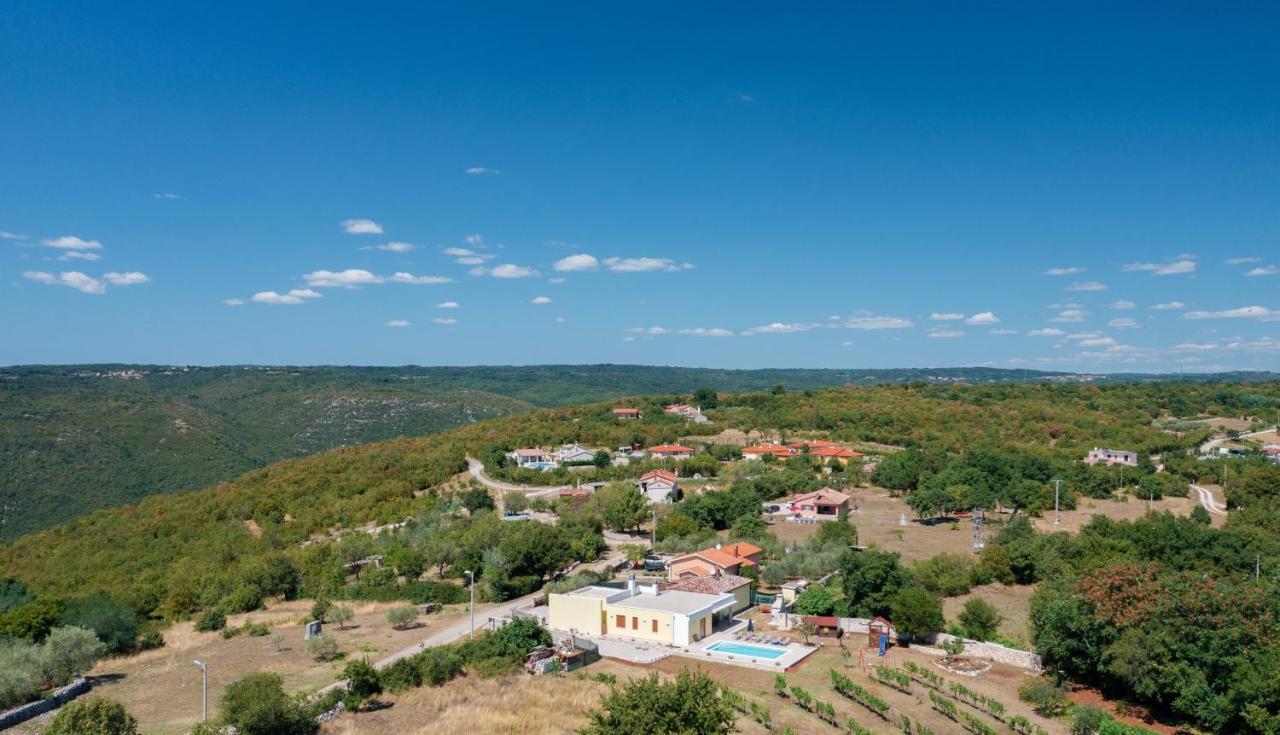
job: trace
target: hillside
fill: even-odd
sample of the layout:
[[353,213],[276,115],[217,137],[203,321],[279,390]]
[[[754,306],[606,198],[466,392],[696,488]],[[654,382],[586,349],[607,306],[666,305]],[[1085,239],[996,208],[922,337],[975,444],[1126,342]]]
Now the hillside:
[[[783,369],[731,370],[624,365],[425,367],[173,367],[134,365],[18,366],[0,371],[0,540],[10,539],[101,509],[138,501],[151,495],[207,486],[282,459],[403,436],[418,436],[532,408],[587,403],[628,395],[676,396],[706,387],[729,393],[764,390],[780,384],[792,390],[813,390],[835,386],[997,384],[1036,382],[1110,385],[1118,377],[985,368],[862,370]],[[1124,382],[1161,381],[1170,377],[1129,375]],[[1265,379],[1265,374],[1232,375],[1240,381]],[[1212,376],[1185,376],[1206,381]]]
[[974,369],[865,371],[789,370],[740,371],[628,366],[575,366],[391,368],[338,367],[171,367],[132,365],[24,366],[0,371],[0,541],[53,525],[98,509],[135,502],[153,494],[203,487],[285,458],[308,455],[335,447],[430,433],[531,408],[591,402],[626,394],[684,392],[707,386],[730,392],[764,389],[780,383],[799,389],[915,380],[989,382],[1034,380],[1049,373]]
[[[255,573],[269,556],[298,551],[298,543],[319,531],[402,520],[431,500],[418,496],[464,469],[466,453],[484,456],[497,448],[576,441],[611,447],[641,436],[647,441],[668,441],[694,428],[653,411],[642,421],[621,423],[613,420],[607,403],[506,416],[435,435],[341,448],[248,472],[234,481],[201,490],[146,498],[135,506],[105,510],[0,546],[0,574],[22,578],[38,592],[69,595],[98,591],[127,594],[129,603],[144,613],[185,611],[203,585],[224,587],[236,578]],[[1172,409],[1222,414],[1239,409],[1239,402],[1278,401],[1280,385],[1180,384],[1175,385],[1077,386],[1038,385],[974,387],[938,386],[853,388],[781,394],[753,393],[725,397],[712,414],[718,428],[727,425],[800,431],[818,427],[836,438],[920,447],[929,452],[960,452],[983,449],[1024,451],[1066,466],[1098,442],[1149,450],[1195,445],[1198,435],[1177,436],[1154,429],[1151,421]],[[246,521],[253,520],[261,533],[250,533]]]

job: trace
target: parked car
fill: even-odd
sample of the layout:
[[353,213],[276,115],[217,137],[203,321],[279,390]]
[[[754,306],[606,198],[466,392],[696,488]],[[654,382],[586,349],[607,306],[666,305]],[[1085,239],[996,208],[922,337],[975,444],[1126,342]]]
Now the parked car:
[[643,560],[643,567],[645,571],[655,572],[664,570],[666,565],[664,560],[660,557],[655,555],[646,555]]

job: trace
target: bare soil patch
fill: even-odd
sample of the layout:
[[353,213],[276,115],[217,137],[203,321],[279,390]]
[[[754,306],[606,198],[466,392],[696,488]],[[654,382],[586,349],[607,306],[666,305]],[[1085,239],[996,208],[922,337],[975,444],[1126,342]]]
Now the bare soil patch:
[[1002,621],[998,631],[1001,636],[1017,642],[1025,646],[1030,639],[1028,624],[1028,608],[1029,600],[1034,591],[1034,586],[1013,585],[1007,586],[998,582],[973,588],[969,593],[961,596],[943,599],[944,615],[948,621],[956,621],[966,602],[973,598],[980,598],[992,604],[1002,616]]

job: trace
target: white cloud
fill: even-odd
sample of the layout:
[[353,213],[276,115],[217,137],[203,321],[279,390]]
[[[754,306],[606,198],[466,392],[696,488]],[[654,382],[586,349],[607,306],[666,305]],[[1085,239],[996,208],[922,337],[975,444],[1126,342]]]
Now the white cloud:
[[1032,330],[1027,334],[1034,337],[1057,337],[1066,334],[1063,330],[1055,328],[1046,328],[1042,329]]
[[931,338],[956,338],[964,336],[965,332],[956,330],[934,330],[927,335]]
[[597,258],[589,254],[576,254],[568,256],[557,261],[553,265],[553,269],[560,272],[569,272],[594,270],[598,268],[599,262]]
[[180,195],[175,193],[155,193],[152,198],[163,200],[178,200],[184,198]]
[[1108,347],[1118,345],[1118,342],[1112,337],[1103,336],[1101,337],[1095,337],[1079,340],[1078,344],[1083,347],[1100,347],[1104,346]]
[[441,309],[456,309],[460,308],[459,303],[452,301],[445,301],[447,302],[442,302],[436,305],[436,308]]
[[317,270],[302,276],[308,286],[317,287],[332,287],[355,288],[359,286],[383,283],[384,279],[367,270],[361,269],[348,269],[341,271]]
[[659,326],[653,326],[649,327],[635,327],[627,329],[626,331],[632,333],[649,335],[654,336],[662,335],[671,333],[671,329],[666,328]]
[[62,272],[56,275],[46,272],[28,271],[23,274],[25,278],[40,283],[48,285],[61,285],[73,288],[87,294],[99,295],[105,293],[105,286],[102,282],[83,273],[76,271]]
[[651,258],[647,257],[625,258],[612,257],[604,259],[603,263],[612,272],[636,272],[675,271],[688,270],[695,267],[689,263],[678,263],[666,258]]
[[1111,309],[1120,310],[1126,310],[1135,308],[1137,306],[1134,302],[1126,300],[1117,300],[1109,305]]
[[455,262],[465,265],[479,265],[496,257],[495,255],[486,253],[480,253],[467,248],[457,247],[449,247],[443,251],[445,254],[455,258]]
[[1106,290],[1107,286],[1097,281],[1074,282],[1066,288],[1067,291],[1080,292],[1090,292]]
[[93,240],[84,240],[78,237],[72,236],[63,236],[55,238],[42,240],[42,244],[47,247],[66,250],[100,250],[103,246],[99,241]]
[[679,330],[678,334],[695,336],[718,337],[726,337],[733,336],[733,332],[729,330],[720,328],[688,328]]
[[971,316],[965,320],[965,323],[971,325],[989,325],[998,323],[1001,321],[992,311],[986,311]]
[[431,319],[433,323],[441,325],[453,325],[457,323],[457,319],[454,318],[438,317]]
[[1164,263],[1131,263],[1123,266],[1122,270],[1130,272],[1135,271],[1148,271],[1158,276],[1185,274],[1195,272],[1197,263],[1184,255],[1180,259]]
[[474,273],[478,272],[479,275],[488,275],[497,278],[512,279],[530,277],[538,275],[537,271],[529,267],[512,264],[502,264],[490,269],[479,268],[472,271]]
[[383,234],[383,227],[377,222],[367,219],[347,219],[340,223],[341,226],[347,234],[359,235],[370,234]]
[[1183,351],[1211,351],[1219,349],[1219,345],[1207,343],[1182,343],[1175,346],[1175,349]]
[[551,304],[553,300],[548,297],[544,296],[538,296],[531,299],[529,303],[536,305],[544,305]]
[[1193,311],[1183,314],[1183,319],[1228,319],[1233,318],[1250,319],[1262,321],[1280,321],[1280,310],[1275,310],[1255,305],[1220,311]]
[[949,313],[939,313],[935,312],[930,315],[930,320],[937,321],[955,321],[964,319],[965,315],[962,313],[947,312]]
[[80,260],[92,262],[101,260],[101,256],[97,253],[92,251],[68,250],[60,255],[56,260],[63,261]]
[[1250,264],[1261,262],[1262,259],[1258,257],[1234,257],[1236,258],[1231,258],[1225,261],[1225,264],[1232,266]]
[[1045,271],[1044,275],[1057,277],[1058,276],[1062,276],[1073,275],[1085,272],[1086,268],[1073,266],[1071,267],[1059,267],[1051,268]]
[[852,316],[833,326],[838,326],[850,329],[872,331],[877,330],[911,328],[915,325],[908,319],[898,317],[878,316],[864,313]]
[[1070,308],[1060,311],[1058,315],[1048,321],[1063,323],[1076,323],[1084,321],[1088,314],[1086,311],[1076,308]]
[[989,334],[999,336],[1014,335],[1018,334],[1017,330],[1002,328],[995,329],[989,330]]
[[464,236],[464,240],[468,245],[478,246],[483,244],[483,238],[481,234],[477,233],[472,233]]
[[394,319],[386,322],[385,326],[396,328],[403,328],[411,326],[411,322],[407,320],[399,319]]
[[228,298],[223,301],[224,304],[230,306],[240,306],[246,303],[243,299],[237,298]]
[[143,273],[134,271],[121,273],[117,272],[109,272],[104,274],[103,278],[114,286],[127,286],[141,284],[149,282],[149,278]]
[[1139,325],[1137,321],[1131,318],[1118,318],[1108,321],[1108,327],[1117,328],[1137,328]]
[[466,168],[466,173],[473,176],[484,175],[496,175],[501,174],[501,170],[478,166]]
[[411,243],[394,241],[382,245],[374,246],[374,249],[398,253],[406,253],[415,249],[416,245]]
[[284,295],[274,291],[266,291],[255,293],[250,299],[255,302],[271,305],[293,305],[302,304],[306,299],[320,298],[322,294],[310,289],[292,289]]
[[806,332],[822,326],[816,323],[788,323],[774,322],[769,324],[747,329],[741,333],[745,336],[751,336],[757,334],[774,334]]
[[388,280],[392,282],[397,283],[416,285],[432,285],[452,282],[452,279],[444,276],[419,276],[405,272],[395,272]]
[[1280,267],[1273,265],[1268,265],[1261,267],[1253,268],[1246,273],[1246,276],[1252,277],[1267,276],[1280,274]]
[[1186,307],[1184,303],[1177,301],[1172,301],[1172,302],[1157,304],[1150,307],[1154,310],[1180,310]]
[[19,241],[25,241],[29,239],[26,235],[5,231],[0,231],[0,239]]

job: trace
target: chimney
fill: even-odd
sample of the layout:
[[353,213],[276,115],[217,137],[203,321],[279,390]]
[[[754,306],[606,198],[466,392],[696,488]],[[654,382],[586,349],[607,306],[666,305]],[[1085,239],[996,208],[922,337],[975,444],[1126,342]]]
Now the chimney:
[[637,585],[635,573],[633,572],[628,575],[627,589],[630,594],[634,596],[637,592]]
[[722,544],[718,542],[717,542],[715,546],[716,551],[717,550],[721,550],[722,548]]

